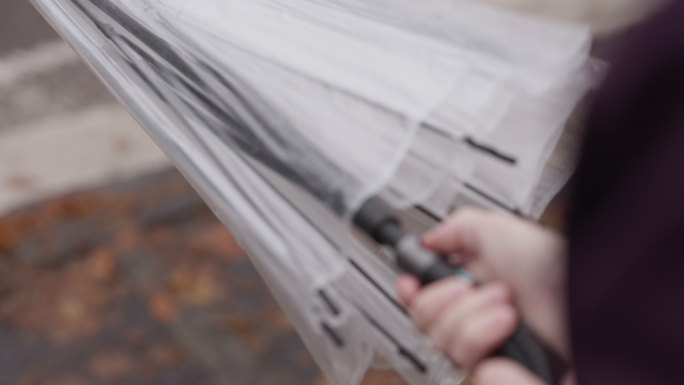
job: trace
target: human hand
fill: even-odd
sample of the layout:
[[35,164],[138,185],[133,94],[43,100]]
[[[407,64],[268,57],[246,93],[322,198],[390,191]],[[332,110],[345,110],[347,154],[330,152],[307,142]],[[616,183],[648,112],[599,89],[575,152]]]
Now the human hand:
[[476,288],[459,279],[446,279],[422,289],[415,278],[406,276],[398,280],[399,295],[409,308],[417,327],[429,336],[437,348],[441,349],[459,365],[473,370],[473,382],[478,385],[493,384],[538,384],[540,380],[512,361],[500,358],[486,358],[506,341],[516,329],[518,314],[513,304],[514,300],[527,324],[540,337],[560,354],[567,356],[566,332],[563,301],[564,277],[564,247],[562,238],[550,231],[507,214],[465,209],[458,212],[424,236],[424,245],[443,255],[458,256],[454,262],[465,265],[484,283]]

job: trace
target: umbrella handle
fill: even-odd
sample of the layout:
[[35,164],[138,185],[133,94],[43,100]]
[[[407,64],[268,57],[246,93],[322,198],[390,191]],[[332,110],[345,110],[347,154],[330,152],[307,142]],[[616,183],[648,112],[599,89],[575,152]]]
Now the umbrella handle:
[[[391,248],[395,254],[397,266],[405,272],[418,278],[424,286],[446,278],[459,277],[475,285],[479,284],[474,276],[466,269],[446,263],[444,259],[422,246],[421,241],[417,237],[406,234],[402,229],[401,222],[381,200],[375,198],[367,201],[354,216],[354,224],[377,242]],[[547,385],[558,385],[559,377],[554,369],[562,367],[561,365],[551,365],[561,362],[552,351],[546,348],[526,326],[521,324],[505,344],[495,355],[513,359],[543,379]]]
[[[531,331],[524,324],[520,324],[513,334],[499,350],[494,355],[496,356],[509,358],[517,362],[540,377],[547,385],[555,385],[559,383],[559,376],[555,373],[551,358],[555,358],[555,354],[547,349]],[[471,273],[465,269],[450,265],[440,259],[422,273],[406,271],[409,273],[415,273],[423,285],[428,285],[442,279],[453,277],[461,277],[476,285],[476,283]]]

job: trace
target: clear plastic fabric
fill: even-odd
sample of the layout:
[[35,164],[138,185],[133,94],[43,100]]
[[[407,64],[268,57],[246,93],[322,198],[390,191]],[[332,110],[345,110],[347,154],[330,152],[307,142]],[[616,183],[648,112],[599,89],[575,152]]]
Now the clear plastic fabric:
[[458,384],[466,373],[455,368],[416,331],[392,293],[396,270],[385,253],[354,232],[348,220],[367,198],[379,195],[399,209],[417,232],[431,223],[410,208],[419,205],[441,217],[462,201],[537,216],[555,189],[538,187],[545,174],[544,186],[557,186],[567,176],[566,161],[550,180],[544,166],[560,137],[567,118],[592,81],[593,68],[588,53],[590,35],[587,28],[531,18],[462,0],[201,0],[33,0],[36,6],[124,103],[239,240],[326,373],[336,385],[356,385],[376,357],[381,357],[413,384]]

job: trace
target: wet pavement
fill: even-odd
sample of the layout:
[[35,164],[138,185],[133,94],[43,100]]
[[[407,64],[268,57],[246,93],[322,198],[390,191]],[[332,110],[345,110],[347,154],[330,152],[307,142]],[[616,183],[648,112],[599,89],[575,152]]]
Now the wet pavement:
[[61,113],[67,113],[105,103],[115,103],[115,99],[59,37],[27,0],[4,0],[0,14],[0,132],[19,126],[21,122]]
[[[195,193],[175,171],[166,171],[127,182],[56,198],[16,211],[0,220],[0,383],[4,385],[88,385],[207,384],[254,385],[327,384],[315,364],[234,239],[217,221]],[[371,375],[365,384],[403,384],[392,375],[378,372]]]
[[0,13],[0,215],[14,207],[77,189],[95,186],[115,180],[124,180],[170,166],[169,162],[144,132],[66,43],[59,37],[26,0],[6,0]]
[[57,35],[53,30],[33,8],[29,0],[3,0],[0,15],[0,55],[7,52],[23,48],[28,48],[38,43],[57,39]]

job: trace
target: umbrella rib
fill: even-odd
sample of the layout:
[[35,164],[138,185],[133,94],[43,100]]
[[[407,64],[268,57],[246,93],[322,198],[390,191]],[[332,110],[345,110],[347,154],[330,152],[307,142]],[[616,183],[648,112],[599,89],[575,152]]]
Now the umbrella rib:
[[368,322],[386,338],[396,346],[399,354],[412,364],[417,371],[423,374],[428,372],[428,365],[420,359],[417,355],[405,346],[373,317],[361,306],[360,306],[354,301],[347,297],[347,299]]
[[[390,295],[382,287],[370,274],[351,258],[347,257],[347,260],[353,268],[359,272],[361,276],[365,279],[385,298],[404,315],[408,314],[404,308]],[[279,191],[272,183],[253,167],[250,162],[245,160],[245,165],[254,171],[259,178],[270,187],[272,191],[289,204],[312,228],[317,229],[316,224],[284,194]],[[343,251],[335,245],[334,241],[323,232],[318,229],[318,234],[324,237],[327,243],[339,252]],[[322,298],[330,308],[333,314],[338,314],[338,310],[328,297],[324,296],[319,292]],[[208,125],[212,124],[203,118],[195,110],[195,114],[201,119]],[[244,159],[244,155],[238,152],[237,155]],[[213,154],[213,151],[205,147],[205,150]],[[194,110],[192,106],[186,106],[190,108]],[[214,161],[218,163],[218,158]],[[197,138],[200,142],[202,140]]]
[[[470,136],[464,135],[457,140],[459,140],[467,145],[471,148],[505,163],[512,165],[516,165],[518,163],[518,159],[514,156],[503,152],[490,145],[480,143]],[[421,127],[432,130],[432,131],[445,138],[450,139],[452,136],[445,133],[445,130],[432,123],[424,122]]]
[[489,194],[477,187],[468,182],[464,182],[463,186],[472,192],[487,200],[501,208],[511,213],[521,217],[526,217],[518,208],[513,208],[507,205],[500,200]]
[[[248,153],[258,153],[261,162],[309,190],[312,194],[328,204],[330,208],[338,214],[344,214],[346,206],[342,191],[331,190],[327,184],[314,182],[306,175],[316,175],[315,170],[308,170],[313,165],[326,164],[326,167],[353,183],[352,177],[346,177],[346,173],[330,162],[311,145],[307,146],[308,140],[300,135],[297,139],[292,137],[296,130],[283,130],[262,119],[270,115],[256,111],[251,107],[260,103],[249,103],[244,99],[244,95],[236,90],[222,75],[218,79],[227,89],[230,95],[237,98],[240,102],[240,106],[250,113],[249,117],[261,122],[261,128],[267,131],[274,138],[279,138],[280,143],[294,148],[289,152],[301,154],[308,154],[311,161],[298,163],[299,168],[291,167],[284,162],[255,135],[249,131],[244,124],[237,124],[236,118],[227,114],[223,109],[212,102],[210,96],[205,96],[206,104],[216,114],[235,123],[231,127],[239,132],[215,132],[221,137],[229,137],[239,148]],[[199,75],[193,71],[189,65],[153,33],[125,14],[108,0],[90,0],[90,2],[111,18],[116,21],[128,32],[132,34],[176,69],[185,75],[194,83],[200,86],[200,90],[186,83],[192,93],[205,94],[207,88]],[[266,103],[258,97],[257,93],[250,91],[248,86],[243,84],[244,88],[256,101]],[[83,10],[97,25],[98,22],[92,13],[84,9]],[[106,26],[99,25],[100,30],[107,35],[111,35]],[[281,130],[289,133],[287,139],[280,134]],[[279,119],[279,124],[284,124],[285,120]],[[251,141],[245,141],[244,136],[248,137]],[[149,60],[156,60],[146,55]]]

